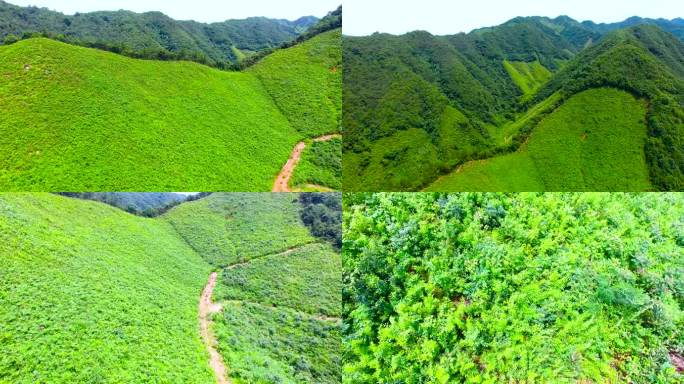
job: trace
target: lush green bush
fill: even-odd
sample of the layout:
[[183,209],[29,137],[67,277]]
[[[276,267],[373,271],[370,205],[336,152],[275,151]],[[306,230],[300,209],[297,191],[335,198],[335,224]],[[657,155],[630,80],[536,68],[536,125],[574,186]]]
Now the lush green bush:
[[684,198],[680,194],[492,194],[382,193],[345,196],[343,262],[344,374],[345,383],[454,383],[547,382],[563,383],[592,382],[668,383],[682,382],[668,355],[684,351]]
[[342,209],[341,194],[337,193],[301,193],[299,198],[303,208],[300,212],[300,216],[302,221],[309,229],[312,235],[329,242],[338,249],[340,249],[342,242],[341,213]]
[[243,266],[223,271],[220,284],[215,293],[216,300],[238,300],[275,307],[286,307],[313,315],[341,316],[341,258],[328,244],[311,244],[294,249],[291,253],[270,255],[252,260]]

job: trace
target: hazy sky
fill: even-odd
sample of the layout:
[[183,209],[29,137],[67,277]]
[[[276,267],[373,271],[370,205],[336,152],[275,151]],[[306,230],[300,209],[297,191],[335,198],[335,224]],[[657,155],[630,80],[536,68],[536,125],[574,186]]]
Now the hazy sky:
[[517,16],[544,16],[555,17],[561,15],[567,15],[579,21],[590,20],[597,22],[612,22],[621,21],[631,16],[636,16],[655,18],[669,18],[684,17],[684,1],[680,0],[467,0],[343,0],[344,19],[343,32],[348,35],[366,35],[378,32],[401,34],[415,30],[425,30],[438,35],[468,32],[475,28],[498,25]]
[[254,16],[265,16],[271,18],[282,18],[292,20],[304,16],[312,15],[322,17],[339,6],[343,0],[201,0],[6,0],[10,3],[23,6],[33,5],[47,8],[69,14],[106,10],[118,10],[123,9],[136,12],[155,11],[160,11],[178,20],[193,20],[205,22],[217,22],[229,19],[239,19]]

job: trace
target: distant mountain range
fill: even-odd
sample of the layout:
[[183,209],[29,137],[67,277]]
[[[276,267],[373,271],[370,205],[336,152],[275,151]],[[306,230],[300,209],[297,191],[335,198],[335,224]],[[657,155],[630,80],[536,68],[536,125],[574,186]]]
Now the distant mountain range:
[[[364,37],[344,37],[343,52],[345,63],[343,127],[345,136],[344,173],[346,190],[412,190],[424,188],[440,190],[684,190],[684,107],[684,19],[658,20],[635,18],[612,24],[581,23],[565,16],[552,19],[544,17],[518,17],[501,25],[448,36],[434,36],[421,30],[400,36],[378,33]],[[643,103],[641,118],[625,119]],[[629,143],[607,138],[617,132]],[[552,145],[548,140],[559,140],[562,131],[569,136]],[[617,109],[595,110],[598,104]],[[602,88],[611,88],[624,93],[612,94]],[[622,102],[601,103],[597,98]]]
[[235,62],[250,54],[274,47],[294,39],[319,21],[318,17],[310,16],[302,17],[294,21],[256,17],[207,24],[193,21],[181,21],[175,20],[159,12],[136,13],[128,11],[107,11],[67,15],[44,8],[16,6],[0,0],[0,43],[9,36],[19,36],[34,33],[42,33],[58,36],[67,41],[71,40],[93,45],[99,44],[117,47],[121,50],[130,50],[141,54],[161,51],[200,55],[209,63]]

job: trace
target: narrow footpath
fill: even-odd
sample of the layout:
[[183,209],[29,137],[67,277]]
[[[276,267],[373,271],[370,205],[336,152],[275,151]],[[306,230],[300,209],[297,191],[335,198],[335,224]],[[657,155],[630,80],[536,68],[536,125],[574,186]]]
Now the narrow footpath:
[[216,349],[217,342],[213,334],[210,329],[211,320],[210,319],[210,314],[220,312],[221,308],[221,304],[212,303],[211,299],[216,282],[217,276],[217,272],[212,272],[200,298],[199,308],[200,328],[201,336],[210,356],[210,365],[215,374],[218,384],[232,384],[227,374],[227,369],[223,361],[221,356]]
[[[296,166],[301,159],[301,155],[306,146],[305,142],[301,140],[295,147],[290,157],[276,178],[271,192],[292,192],[289,186],[289,182]],[[343,137],[339,134],[331,134],[318,137],[313,139],[314,142],[328,141],[333,139]]]

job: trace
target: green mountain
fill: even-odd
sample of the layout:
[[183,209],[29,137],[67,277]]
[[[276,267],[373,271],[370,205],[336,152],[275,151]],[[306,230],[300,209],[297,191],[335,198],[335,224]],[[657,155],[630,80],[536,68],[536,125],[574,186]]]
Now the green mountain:
[[227,72],[188,62],[168,62],[133,59],[103,51],[75,46],[48,39],[30,39],[0,47],[0,72],[4,76],[0,87],[3,109],[0,126],[0,189],[8,191],[175,191],[181,190],[270,191],[275,179],[296,143],[320,134],[338,132],[341,106],[341,29],[334,29],[314,36],[291,47],[277,50],[243,72]]
[[82,13],[71,16],[43,8],[31,7],[19,7],[0,0],[0,42],[11,36],[21,36],[36,33],[46,33],[74,43],[111,47],[123,52],[145,56],[151,56],[163,53],[177,54],[184,58],[199,60],[211,64],[236,62],[246,55],[274,47],[294,39],[318,22],[318,18],[311,16],[303,17],[294,21],[258,17],[207,24],[193,21],[177,21],[159,12],[149,12],[140,14],[128,11],[113,11]]
[[499,26],[451,36],[434,36],[422,31],[399,36],[380,34],[364,37],[345,37],[344,131],[346,136],[343,161],[344,183],[351,190],[412,190],[426,188],[433,190],[679,190],[684,188],[683,114],[684,92],[684,43],[655,24],[664,25],[676,33],[679,20],[650,22],[627,28],[577,22],[567,17],[555,18],[519,17]]
[[301,383],[341,383],[340,324],[341,258],[339,252],[310,234],[300,216],[310,211],[297,194],[216,194],[177,206],[157,218],[141,218],[105,204],[51,194],[0,194],[0,259],[4,260],[0,272],[0,350],[0,383],[46,382],[55,383],[115,382],[138,383],[163,382],[216,383],[206,343],[201,336],[198,303],[212,271],[218,272],[217,286],[210,298],[215,305],[207,326],[217,341],[217,349],[233,383],[276,382]]

